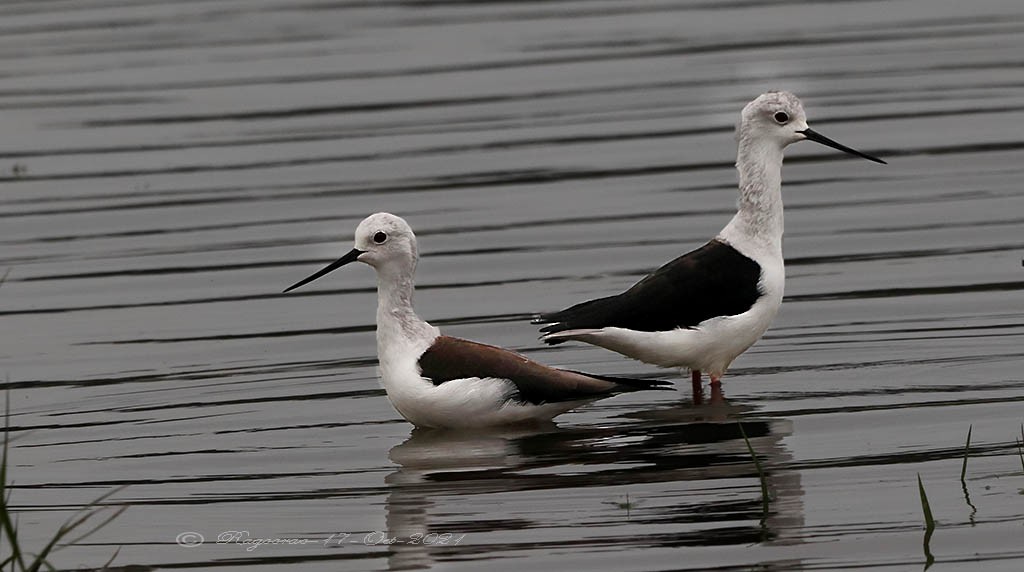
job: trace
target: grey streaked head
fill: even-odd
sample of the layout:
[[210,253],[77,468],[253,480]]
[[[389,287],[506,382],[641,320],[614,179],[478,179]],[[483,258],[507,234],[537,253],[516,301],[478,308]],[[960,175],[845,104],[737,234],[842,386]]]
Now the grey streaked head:
[[808,127],[806,116],[801,101],[792,93],[785,91],[769,91],[759,96],[745,106],[741,114],[741,119],[737,129],[737,138],[741,141],[766,140],[775,142],[781,148],[802,140],[809,140],[885,165],[885,161],[840,144],[818,133]]
[[410,275],[414,272],[418,256],[416,238],[411,228],[405,220],[393,214],[381,212],[369,216],[360,223],[356,230],[354,248],[342,257],[312,275],[289,287],[284,292],[290,291],[315,280],[343,266],[356,261],[365,263],[379,270],[386,267],[398,274]]
[[802,104],[798,98],[790,92],[780,91],[770,91],[759,96],[747,104],[743,109],[737,131],[737,136],[742,139],[750,137],[769,138],[776,141],[783,146],[805,139],[798,131],[807,128],[806,118]]
[[416,238],[412,229],[404,219],[395,215],[383,211],[369,216],[360,223],[355,232],[355,248],[363,253],[358,257],[358,261],[377,267],[392,262],[397,262],[414,266],[418,257]]

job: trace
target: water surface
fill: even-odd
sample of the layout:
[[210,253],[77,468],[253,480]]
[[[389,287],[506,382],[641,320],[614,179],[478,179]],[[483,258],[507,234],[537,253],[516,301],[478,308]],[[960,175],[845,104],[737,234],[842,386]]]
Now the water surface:
[[[1015,1],[705,2],[701,1],[357,2],[95,0],[3,3],[0,15],[0,269],[11,269],[0,290],[0,363],[11,403],[13,501],[26,545],[37,546],[75,510],[114,487],[127,485],[108,502],[130,508],[107,528],[54,559],[63,568],[100,566],[120,547],[114,564],[137,569],[470,570],[921,570],[925,565],[918,473],[940,524],[932,539],[933,570],[1021,570],[1024,477],[1014,438],[1021,438],[1024,340],[1021,126],[1024,121],[1024,6]],[[694,408],[685,391],[623,395],[563,416],[553,426],[477,434],[414,432],[389,405],[375,379],[374,280],[369,268],[354,267],[285,297],[279,291],[348,249],[357,221],[380,209],[406,217],[420,236],[418,311],[448,333],[516,349],[545,363],[608,374],[679,377],[586,345],[541,346],[528,315],[620,291],[666,260],[699,245],[727,222],[735,203],[732,128],[742,104],[771,87],[799,93],[816,130],[891,162],[883,167],[807,143],[790,147],[785,171],[787,298],[771,331],[735,363],[726,380],[727,404]],[[309,544],[248,546],[215,542],[224,531],[247,531],[251,538],[301,538]],[[763,514],[760,484],[736,420],[763,462],[773,501]],[[974,425],[966,488],[959,481],[964,441]],[[186,530],[203,534],[206,543],[187,549],[174,542]]]

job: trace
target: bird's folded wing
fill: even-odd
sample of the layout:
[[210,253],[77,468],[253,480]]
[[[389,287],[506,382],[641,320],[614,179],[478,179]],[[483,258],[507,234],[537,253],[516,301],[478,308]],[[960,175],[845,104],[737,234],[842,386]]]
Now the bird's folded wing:
[[551,368],[533,361],[519,354],[500,348],[448,336],[439,336],[418,360],[422,375],[436,385],[457,379],[474,378],[490,378],[509,381],[514,384],[522,401],[535,404],[583,399],[616,392],[657,387],[660,383],[655,381],[600,378],[581,373]]
[[569,330],[617,327],[641,331],[667,331],[679,328],[690,328],[710,318],[740,314],[748,310],[762,294],[759,287],[761,269],[759,264],[724,242],[713,240],[705,245],[666,264],[621,294],[584,302],[558,312],[538,315],[534,323],[549,324],[540,331],[550,333]]

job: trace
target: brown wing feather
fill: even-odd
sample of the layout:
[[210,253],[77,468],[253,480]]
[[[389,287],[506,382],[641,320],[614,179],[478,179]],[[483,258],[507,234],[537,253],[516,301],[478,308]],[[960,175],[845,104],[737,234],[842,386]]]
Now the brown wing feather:
[[439,336],[419,359],[422,375],[436,385],[457,379],[470,378],[494,378],[508,380],[514,384],[522,400],[534,404],[581,399],[630,390],[653,388],[664,382],[640,380],[616,379],[600,379],[586,374],[547,367],[514,352],[497,347],[447,336]]

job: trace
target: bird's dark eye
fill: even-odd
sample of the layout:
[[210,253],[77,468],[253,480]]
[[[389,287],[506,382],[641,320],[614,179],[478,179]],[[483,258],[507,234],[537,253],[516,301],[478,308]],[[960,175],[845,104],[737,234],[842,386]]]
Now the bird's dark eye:
[[377,231],[373,237],[373,241],[377,244],[382,244],[386,241],[388,237],[386,233],[381,231]]
[[780,124],[784,124],[788,122],[790,118],[786,112],[781,111],[774,113],[774,120]]

